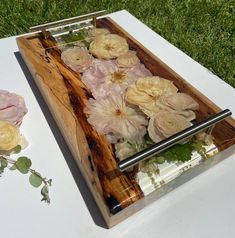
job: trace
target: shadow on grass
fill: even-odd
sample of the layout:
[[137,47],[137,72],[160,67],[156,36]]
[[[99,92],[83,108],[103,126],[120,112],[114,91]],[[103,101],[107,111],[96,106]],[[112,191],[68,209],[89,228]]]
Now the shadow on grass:
[[61,133],[46,104],[31,75],[31,74],[23,60],[19,52],[14,52],[15,56],[29,84],[34,95],[37,100],[44,115],[47,121],[64,157],[69,167],[75,181],[79,189],[85,203],[92,217],[95,224],[99,226],[108,229],[103,218],[88,187],[87,186],[85,181],[80,171],[77,166],[75,161]]

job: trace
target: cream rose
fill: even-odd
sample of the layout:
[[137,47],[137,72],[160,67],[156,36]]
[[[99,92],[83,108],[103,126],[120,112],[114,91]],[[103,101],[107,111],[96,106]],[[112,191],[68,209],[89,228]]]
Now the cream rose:
[[21,139],[19,129],[18,127],[6,121],[0,121],[0,150],[7,151],[11,150],[17,146],[20,142]]
[[182,115],[190,121],[194,119],[195,119],[196,115],[195,114],[192,110],[195,110],[199,108],[199,104],[190,96],[188,94],[182,93],[172,93],[170,94],[162,95],[162,96],[158,98],[160,99],[155,102],[157,107],[162,110],[168,111],[173,113]]
[[92,57],[86,49],[79,47],[72,47],[63,51],[61,55],[61,58],[64,63],[73,70],[77,72],[82,72],[88,68],[91,65],[92,61]]
[[187,94],[183,93],[173,93],[171,94],[163,95],[159,100],[161,103],[177,111],[191,110],[195,110],[198,109],[199,105],[192,97]]
[[105,35],[101,34],[103,35],[99,35],[91,42],[90,47],[89,49],[92,54],[98,58],[109,59],[117,58],[127,52],[128,52],[128,44],[125,38],[115,34],[109,34]]
[[132,67],[136,65],[141,62],[140,61],[139,59],[136,55],[136,52],[134,51],[128,51],[128,52],[122,55],[117,58],[117,64],[121,67]]
[[108,29],[104,28],[91,28],[88,33],[88,37],[89,36],[93,38],[96,37],[100,35],[105,35],[110,34],[110,31]]
[[178,91],[177,87],[169,80],[157,76],[153,76],[151,77],[147,77],[138,79],[135,84],[128,87],[126,94],[126,99],[128,102],[133,104],[139,106],[142,111],[149,116],[150,116],[154,113],[158,112],[160,109],[156,104],[156,102],[162,95],[167,94],[174,93]]
[[154,142],[158,142],[165,138],[166,138],[177,133],[190,126],[191,125],[189,121],[184,117],[180,115],[173,113],[165,111],[159,111],[159,112],[154,115],[154,116],[150,118],[148,129],[148,132],[150,137]]

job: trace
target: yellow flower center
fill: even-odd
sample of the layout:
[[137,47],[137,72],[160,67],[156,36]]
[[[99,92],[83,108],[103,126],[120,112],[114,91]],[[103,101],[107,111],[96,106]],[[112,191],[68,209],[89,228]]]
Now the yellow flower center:
[[121,116],[123,113],[120,109],[116,109],[115,113],[117,116]]
[[114,49],[114,47],[110,44],[106,44],[104,47],[105,50],[110,51]]
[[117,71],[112,74],[110,75],[112,76],[111,80],[113,83],[120,84],[124,81],[126,80],[126,73],[123,71]]

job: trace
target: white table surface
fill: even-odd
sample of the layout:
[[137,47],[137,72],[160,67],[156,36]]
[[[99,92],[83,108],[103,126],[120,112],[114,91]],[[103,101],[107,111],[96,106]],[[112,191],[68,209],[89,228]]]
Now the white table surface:
[[[30,143],[29,147],[20,154],[30,156],[34,167],[44,175],[53,180],[53,185],[50,190],[51,203],[49,206],[41,202],[40,190],[30,186],[27,175],[20,174],[16,171],[6,171],[0,179],[0,238],[37,238],[46,237],[67,238],[84,237],[121,238],[129,237],[169,237],[173,238],[210,237],[235,237],[235,156],[232,156],[183,185],[168,194],[118,225],[109,230],[104,227],[104,222],[80,174],[64,141],[21,58],[16,44],[15,37],[0,39],[0,88],[18,93],[24,97],[29,111],[25,117],[20,130],[27,138]],[[109,15],[114,20],[178,73],[223,109],[229,108],[235,115],[235,90],[161,37],[131,15],[126,11],[121,11]]]

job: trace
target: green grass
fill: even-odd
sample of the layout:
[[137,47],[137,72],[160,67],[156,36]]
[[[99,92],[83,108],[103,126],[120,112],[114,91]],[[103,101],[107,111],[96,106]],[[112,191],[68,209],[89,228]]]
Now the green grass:
[[235,88],[235,0],[128,0],[130,1],[120,0],[111,1],[105,0],[81,0],[83,1],[72,0],[0,0],[0,37],[5,37],[22,33],[27,32],[30,26],[65,18],[104,9],[112,12],[123,9],[127,10],[155,31],[196,60],[212,71]]

